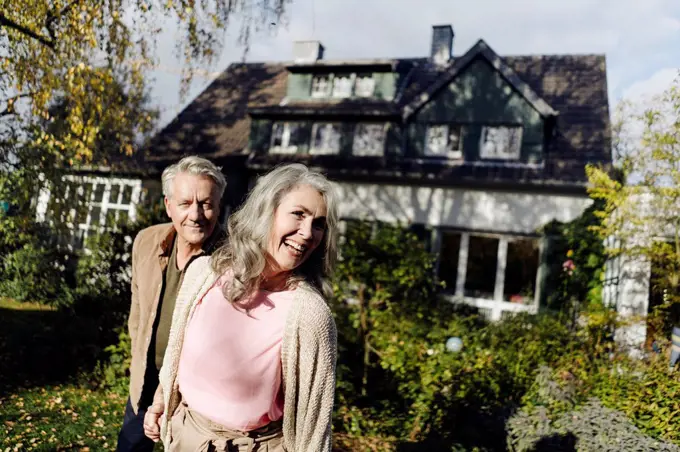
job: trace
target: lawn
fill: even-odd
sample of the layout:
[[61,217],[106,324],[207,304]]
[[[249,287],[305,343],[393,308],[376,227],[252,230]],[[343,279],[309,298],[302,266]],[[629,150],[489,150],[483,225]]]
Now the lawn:
[[20,303],[0,297],[0,401],[0,450],[100,450],[115,449],[116,436],[122,420],[126,395],[112,390],[97,389],[91,376],[97,360],[101,355],[100,339],[103,335],[92,322],[46,306],[32,303]]
[[0,428],[0,450],[52,451],[71,450],[114,450],[118,431],[123,415],[126,395],[110,391],[98,391],[75,385],[56,385],[21,389],[0,398],[0,417],[2,424]]
[[[84,451],[115,450],[118,432],[122,421],[127,394],[125,389],[102,388],[93,373],[98,359],[102,358],[102,332],[89,320],[39,304],[17,302],[0,297],[0,451]],[[366,450],[390,450],[390,446],[373,439],[352,438],[345,435],[335,435],[335,452]]]

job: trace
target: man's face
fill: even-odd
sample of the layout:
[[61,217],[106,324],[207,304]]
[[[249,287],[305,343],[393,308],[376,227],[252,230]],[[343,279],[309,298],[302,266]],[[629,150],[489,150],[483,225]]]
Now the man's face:
[[171,197],[165,197],[166,211],[174,226],[180,239],[189,245],[200,246],[212,233],[219,217],[219,194],[215,183],[212,178],[206,176],[194,175],[186,173],[177,173],[172,184]]

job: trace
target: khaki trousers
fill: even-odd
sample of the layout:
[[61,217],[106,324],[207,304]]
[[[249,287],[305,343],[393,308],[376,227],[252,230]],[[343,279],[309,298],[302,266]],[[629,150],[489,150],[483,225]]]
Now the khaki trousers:
[[262,428],[248,432],[229,429],[206,418],[200,414],[190,409],[183,401],[171,418],[172,440],[168,452],[285,452],[283,444],[283,434],[280,421],[273,422]]

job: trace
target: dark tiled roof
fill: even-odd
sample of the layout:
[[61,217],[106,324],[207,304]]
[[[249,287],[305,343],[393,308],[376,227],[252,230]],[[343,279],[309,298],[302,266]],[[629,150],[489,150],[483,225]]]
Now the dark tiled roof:
[[[548,55],[544,56],[507,56],[502,59],[532,91],[559,113],[556,119],[556,135],[551,141],[543,168],[502,168],[464,164],[445,167],[379,159],[382,166],[396,174],[415,172],[423,177],[438,178],[460,178],[465,180],[508,181],[583,185],[585,180],[584,167],[587,162],[611,163],[610,130],[605,59],[604,55]],[[249,113],[310,114],[329,114],[358,113],[356,101],[324,103],[314,102],[282,103],[285,97],[288,65],[283,64],[236,64],[231,66],[154,139],[148,149],[147,159],[151,161],[167,161],[188,153],[197,153],[214,158],[242,154],[247,146],[250,129]],[[363,104],[366,116],[377,113],[391,114],[411,102],[437,80],[446,69],[431,64],[428,59],[393,60],[401,79],[394,103],[368,102]],[[261,156],[251,160],[252,165],[266,167],[277,158]],[[339,161],[327,159],[329,172],[344,165]],[[372,166],[360,164],[363,169]],[[426,175],[427,170],[435,173]]]
[[165,162],[179,158],[186,154],[198,154],[210,158],[225,156],[242,152],[247,146],[250,129],[250,119],[247,112],[249,108],[279,104],[286,94],[287,74],[283,65],[255,64],[233,64],[216,79],[167,126],[157,134],[147,147],[146,160],[150,162]]
[[529,104],[544,117],[557,114],[553,108],[540,96],[508,65],[506,61],[494,52],[483,40],[479,40],[472,48],[462,56],[450,61],[436,77],[418,93],[414,93],[415,97],[403,109],[404,118],[407,118],[432,99],[437,92],[448,85],[474,61],[483,59],[512,86],[514,90],[524,97]]

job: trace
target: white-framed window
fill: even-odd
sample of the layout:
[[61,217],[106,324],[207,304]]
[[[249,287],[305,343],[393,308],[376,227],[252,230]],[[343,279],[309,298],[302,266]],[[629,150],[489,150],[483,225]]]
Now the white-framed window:
[[311,95],[312,98],[325,98],[330,96],[331,92],[331,76],[326,74],[321,75],[315,75],[312,80],[312,84]]
[[41,190],[38,201],[37,220],[53,224],[58,221],[63,222],[71,230],[77,246],[83,246],[89,234],[115,229],[118,224],[136,221],[136,208],[140,201],[142,188],[140,179],[114,178],[72,175],[68,175],[63,178],[65,187],[63,194],[63,199],[56,199],[57,192],[46,188]]
[[424,154],[429,157],[435,157],[451,159],[463,159],[462,145],[463,139],[463,127],[460,125],[445,125],[439,124],[428,126],[426,132]]
[[522,126],[483,126],[481,134],[479,148],[480,158],[485,159],[512,160],[519,160],[522,141]]
[[332,96],[335,98],[347,98],[351,97],[353,93],[353,89],[355,74],[336,74],[333,78],[333,85]]
[[371,97],[374,95],[375,87],[375,80],[371,74],[360,74],[356,76],[355,87],[355,97]]
[[336,154],[340,151],[341,135],[341,124],[337,123],[314,123],[312,127],[312,133],[311,144],[309,153],[317,155],[324,154]]
[[535,312],[539,298],[540,262],[540,239],[533,237],[526,237],[503,234],[486,234],[439,229],[436,240],[438,251],[437,273],[440,280],[444,282],[449,296],[482,309],[488,309],[492,320],[499,320],[504,312]]
[[358,123],[356,126],[354,136],[352,153],[356,156],[382,156],[384,153],[386,129],[386,125],[383,123]]
[[302,124],[297,122],[275,122],[272,127],[271,139],[271,143],[269,152],[273,154],[294,154],[298,151],[298,147],[304,143]]

